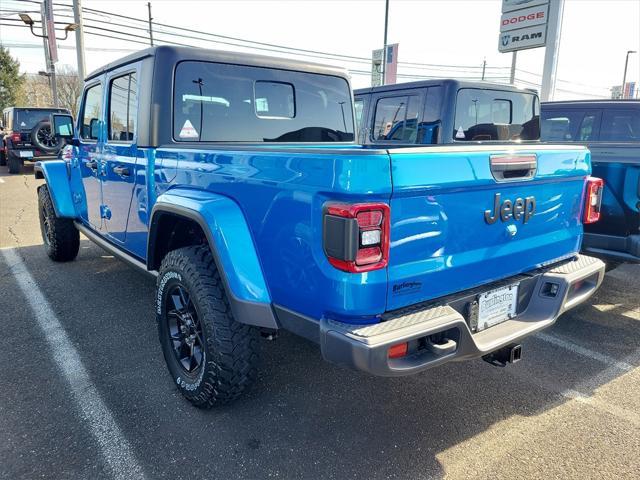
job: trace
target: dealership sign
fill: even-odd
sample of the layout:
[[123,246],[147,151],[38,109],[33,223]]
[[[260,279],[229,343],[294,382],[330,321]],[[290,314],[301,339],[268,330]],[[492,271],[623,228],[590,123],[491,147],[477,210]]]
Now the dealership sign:
[[546,41],[546,24],[533,27],[505,32],[500,35],[499,46],[499,52],[505,52],[534,48],[544,46]]
[[546,40],[549,4],[547,0],[503,0],[502,14],[500,22],[499,49],[500,52],[508,52],[545,46]]
[[503,0],[502,9],[502,13],[508,12],[512,11],[544,4],[547,4],[549,0]]
[[537,25],[546,24],[547,18],[548,4],[538,6],[510,12],[504,13],[501,18],[500,28],[500,32],[530,27]]

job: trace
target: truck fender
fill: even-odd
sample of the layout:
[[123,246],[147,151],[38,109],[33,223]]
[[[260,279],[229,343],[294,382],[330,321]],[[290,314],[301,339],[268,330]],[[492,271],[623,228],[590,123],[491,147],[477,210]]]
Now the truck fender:
[[35,179],[40,179],[44,178],[48,187],[56,215],[61,218],[77,218],[72,196],[68,166],[64,160],[52,160],[45,162],[37,162],[34,166]]
[[152,210],[147,249],[148,268],[152,269],[159,259],[155,259],[155,240],[160,218],[166,214],[182,217],[196,222],[204,232],[224,284],[235,319],[240,322],[256,326],[277,329],[278,325],[272,307],[271,299],[250,231],[243,213],[238,205],[228,197],[213,193],[189,189],[175,188],[159,196]]

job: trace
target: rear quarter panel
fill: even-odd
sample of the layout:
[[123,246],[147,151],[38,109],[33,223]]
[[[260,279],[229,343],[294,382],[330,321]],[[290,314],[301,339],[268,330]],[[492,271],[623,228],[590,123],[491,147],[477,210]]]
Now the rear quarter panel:
[[247,221],[273,303],[315,319],[349,317],[352,322],[384,313],[386,305],[387,271],[381,270],[360,274],[347,274],[336,269],[329,264],[323,250],[322,239],[322,206],[328,201],[344,201],[348,202],[377,201],[389,202],[391,194],[391,179],[388,153],[381,151],[366,151],[354,145],[341,148],[288,148],[276,147],[254,148],[231,147],[220,149],[159,148],[156,153],[156,192],[170,191],[175,187],[201,189],[227,196],[239,205]]

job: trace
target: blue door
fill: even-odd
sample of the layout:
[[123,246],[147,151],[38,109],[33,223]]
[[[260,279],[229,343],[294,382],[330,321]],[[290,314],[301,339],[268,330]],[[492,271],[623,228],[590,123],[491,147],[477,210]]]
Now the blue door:
[[103,152],[104,170],[102,180],[102,201],[105,212],[105,229],[108,236],[115,242],[126,246],[127,240],[127,225],[132,203],[132,198],[136,177],[137,151],[137,139],[136,135],[138,95],[136,71],[127,66],[128,70],[120,70],[110,73],[107,79],[107,98],[106,109],[107,113],[106,138]]
[[81,217],[83,221],[97,231],[102,228],[101,215],[102,194],[100,177],[101,169],[103,118],[103,86],[101,82],[96,82],[85,89],[83,98],[82,109],[80,114],[78,138],[79,142],[78,151],[79,167],[82,179],[86,204],[81,207]]

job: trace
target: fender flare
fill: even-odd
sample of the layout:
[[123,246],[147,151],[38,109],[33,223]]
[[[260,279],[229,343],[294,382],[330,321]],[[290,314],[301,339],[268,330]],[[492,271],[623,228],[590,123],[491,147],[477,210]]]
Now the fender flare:
[[56,215],[61,218],[77,218],[70,183],[70,177],[67,163],[63,160],[52,160],[45,162],[37,162],[34,166],[34,174],[36,179],[44,178],[48,187]]
[[147,248],[147,268],[152,269],[156,262],[155,253],[155,240],[160,219],[165,213],[191,220],[197,223],[204,233],[221,276],[235,319],[240,322],[255,326],[275,329],[279,328],[272,306],[271,299],[248,225],[240,207],[229,197],[213,193],[181,188],[175,188],[159,196],[152,209]]

